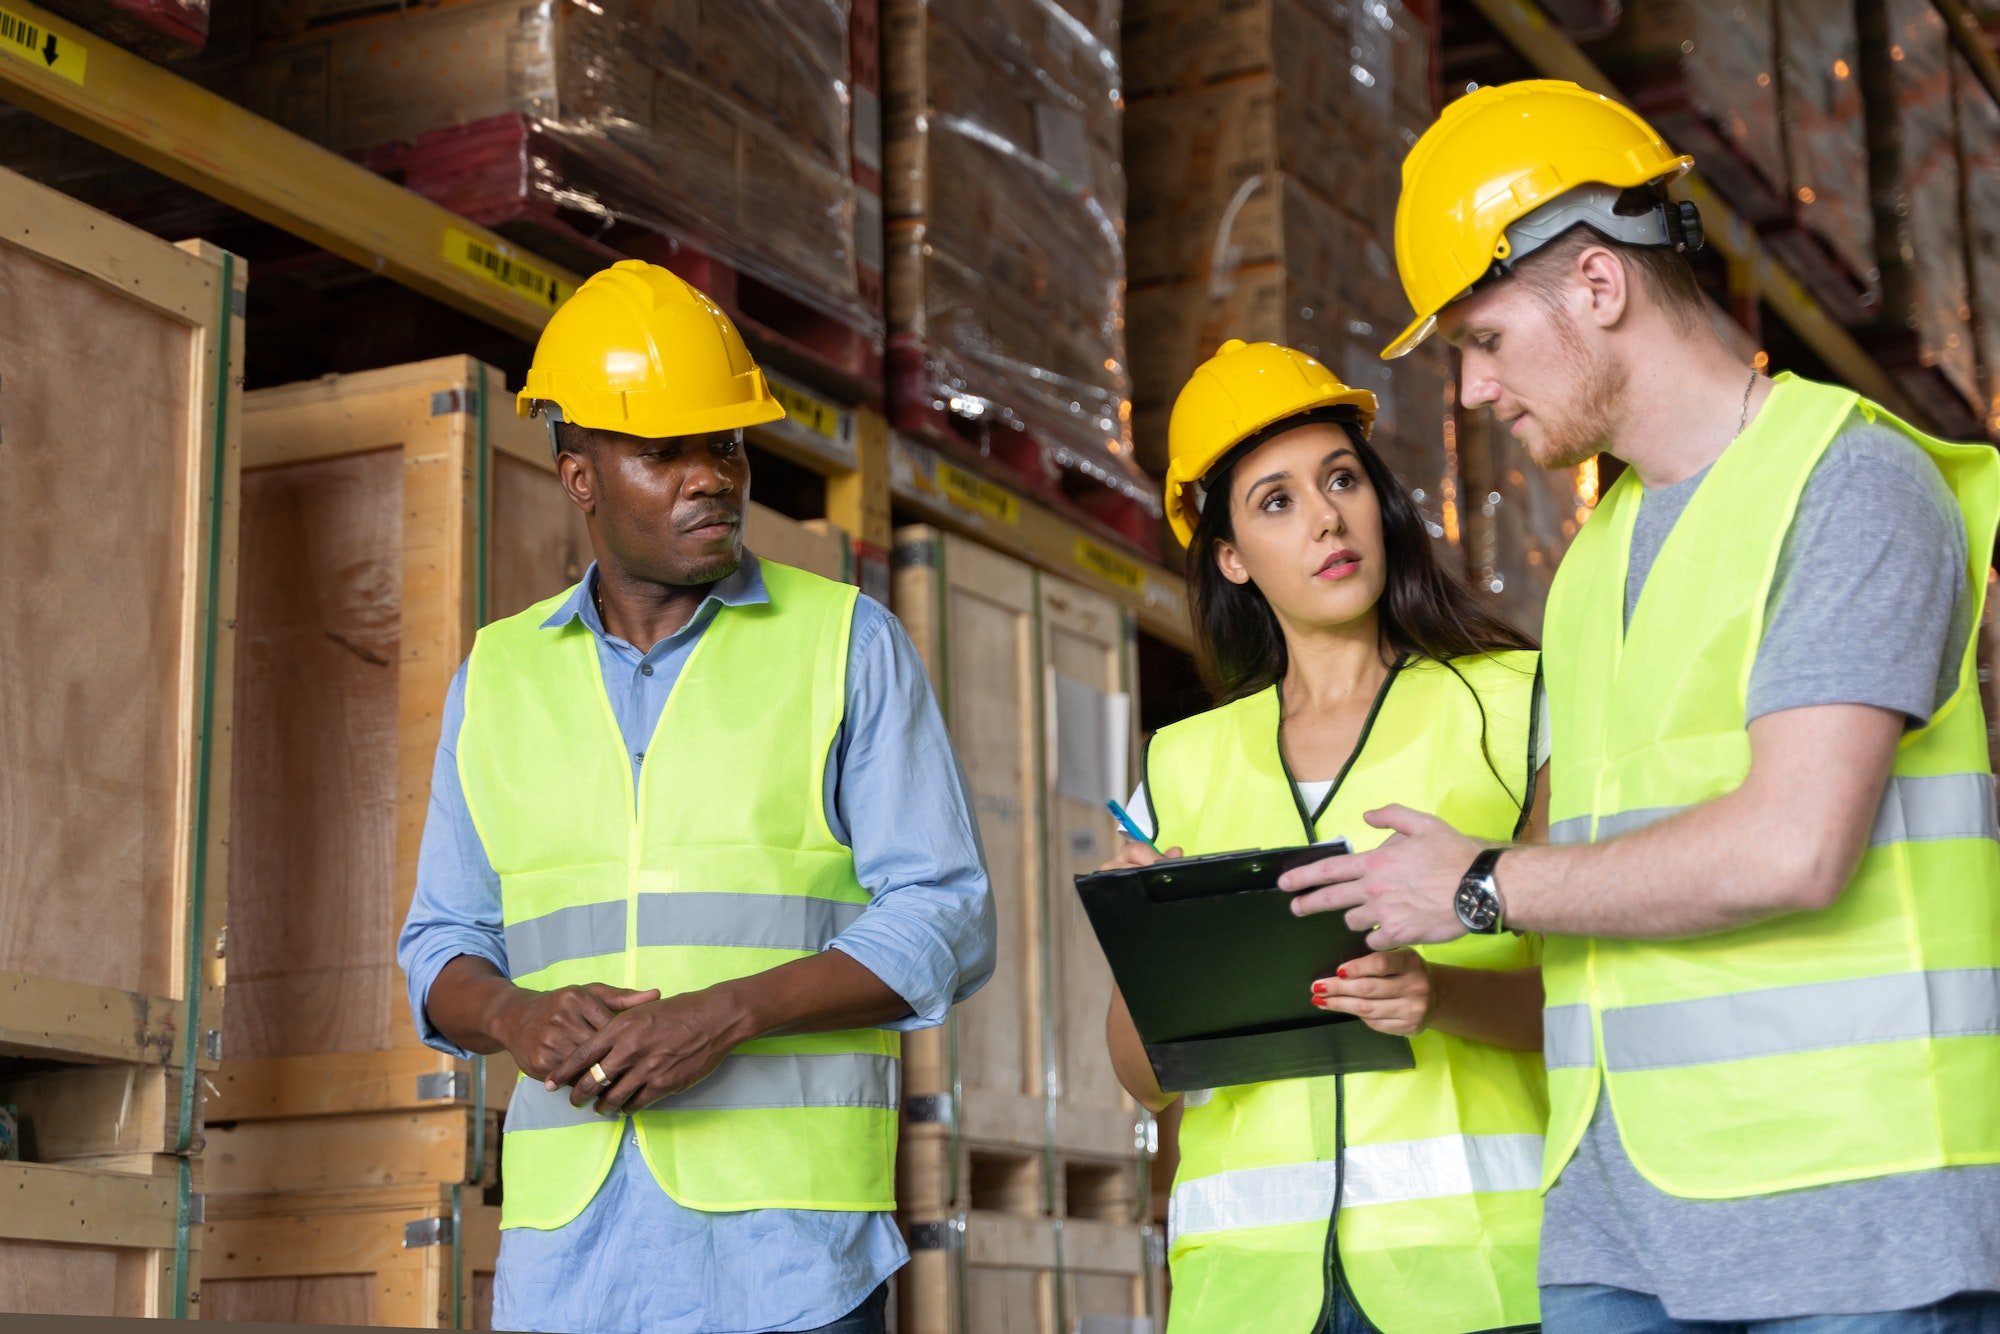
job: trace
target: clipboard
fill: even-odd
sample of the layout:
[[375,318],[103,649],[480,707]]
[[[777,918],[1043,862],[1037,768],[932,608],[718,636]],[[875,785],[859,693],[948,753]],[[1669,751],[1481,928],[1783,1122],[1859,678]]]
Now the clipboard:
[[1345,962],[1370,952],[1363,935],[1348,928],[1341,913],[1295,917],[1289,909],[1295,895],[1276,886],[1279,876],[1291,869],[1352,851],[1345,839],[1315,845],[1208,855],[1077,876],[1076,888],[1164,1091],[1174,1092],[1305,1076],[1411,1069],[1415,1058],[1408,1039],[1371,1030],[1355,1016],[1330,1014],[1310,1005],[1310,986]]

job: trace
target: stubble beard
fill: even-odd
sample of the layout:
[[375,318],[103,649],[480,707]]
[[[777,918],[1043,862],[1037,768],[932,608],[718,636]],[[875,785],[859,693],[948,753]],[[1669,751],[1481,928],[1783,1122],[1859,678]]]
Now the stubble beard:
[[1576,467],[1599,454],[1610,442],[1628,380],[1627,370],[1608,354],[1591,354],[1572,328],[1558,320],[1557,328],[1565,349],[1564,360],[1573,374],[1577,388],[1564,412],[1540,419],[1545,438],[1527,448],[1532,462],[1544,470],[1554,471]]

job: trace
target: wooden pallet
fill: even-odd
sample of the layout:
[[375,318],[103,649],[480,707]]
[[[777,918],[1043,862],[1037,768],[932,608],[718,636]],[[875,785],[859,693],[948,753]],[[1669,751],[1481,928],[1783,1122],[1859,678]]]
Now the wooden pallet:
[[157,61],[169,61],[195,55],[207,45],[210,27],[210,0],[55,0],[47,7],[141,55]]
[[1046,1216],[1126,1223],[1142,1221],[1142,1198],[1150,1189],[1148,1164],[1135,1151],[1104,1155],[1053,1152],[1040,1146],[970,1140],[952,1135],[946,1126],[905,1126],[899,1146],[897,1185],[898,1210],[908,1216],[936,1215],[960,1208],[1021,1216]]
[[[580,516],[556,483],[544,426],[517,417],[499,372],[461,357],[256,392],[246,401],[245,554],[237,709],[236,877],[230,918],[236,990],[213,1121],[435,1109],[438,1083],[464,1086],[446,1100],[469,1106],[477,1067],[418,1046],[392,944],[411,899],[444,697],[478,624],[560,591],[582,574],[591,556]],[[848,542],[835,530],[816,531],[753,504],[745,524],[748,544],[767,555],[840,578],[848,567]],[[498,1062],[489,1091],[504,1098],[511,1074]]]
[[1032,495],[1057,510],[1152,560],[1161,559],[1160,511],[1150,486],[1133,477],[1105,480],[1106,464],[1087,471],[1079,460],[1101,456],[1101,442],[1080,442],[1064,429],[1052,427],[1017,409],[970,414],[954,410],[936,393],[939,382],[963,382],[967,373],[946,353],[911,333],[896,333],[889,338],[887,404],[891,425],[952,459]]
[[1003,1214],[963,1213],[908,1222],[906,1229],[912,1254],[897,1287],[902,1334],[1146,1334],[1164,1327],[1164,1243],[1151,1226],[1019,1217]]
[[0,1055],[212,1068],[223,981],[220,942],[228,870],[229,730],[236,572],[237,429],[245,267],[201,242],[174,247],[10,173],[0,173],[0,326],[5,326],[6,404],[0,463],[13,483],[0,525],[0,578],[12,589],[0,621],[0,844]]
[[499,1246],[499,1208],[482,1203],[476,1192],[421,1186],[390,1190],[217,1199],[211,1202],[204,1232],[204,1317],[219,1320],[431,1328],[491,1329],[492,1287]]
[[[201,1151],[207,1075],[198,1073],[191,1097],[184,1097],[184,1074],[179,1068],[136,1064],[67,1064],[0,1058],[0,1106],[12,1107],[18,1136],[18,1157],[28,1162],[85,1164],[110,1158]],[[188,1117],[188,1134],[182,1135],[183,1117]]]
[[502,1112],[493,1109],[449,1105],[424,1109],[210,1125],[205,1155],[211,1197],[354,1190],[419,1184],[489,1186],[498,1185]]
[[192,1223],[196,1196],[184,1197],[180,1160],[147,1156],[108,1168],[0,1161],[0,1313],[76,1316],[173,1317],[179,1310],[199,1315],[200,1228]]
[[[588,181],[587,170],[563,144],[524,115],[506,115],[437,130],[353,154],[363,165],[579,273],[591,273],[623,258],[643,258],[669,268],[716,300],[730,315],[759,358],[855,403],[879,401],[883,375],[883,339],[880,330],[819,308],[726,258],[726,245],[717,238],[673,234],[568,207],[536,188],[521,164],[541,160],[565,180]],[[881,282],[878,269],[865,291],[879,304]]]
[[[983,1162],[1054,1160],[1090,1164],[1136,1163],[1149,1134],[1146,1115],[1111,1078],[1101,1032],[1111,981],[1094,937],[1074,906],[1069,877],[1112,856],[1110,825],[1095,787],[1124,787],[1112,751],[1130,761],[1131,721],[1115,700],[1129,697],[1131,629],[1114,603],[968,541],[927,528],[906,528],[898,533],[893,605],[924,656],[970,782],[999,920],[997,970],[981,992],[955,1008],[947,1026],[906,1036],[903,1075],[911,1157],[905,1180],[926,1183],[910,1198],[926,1206],[968,1207],[984,1181],[969,1168],[975,1152]],[[1038,1195],[1017,1183],[1006,1187],[1011,1209],[1057,1210],[1065,1207],[1062,1173]],[[1067,754],[1089,772],[1061,772]]]

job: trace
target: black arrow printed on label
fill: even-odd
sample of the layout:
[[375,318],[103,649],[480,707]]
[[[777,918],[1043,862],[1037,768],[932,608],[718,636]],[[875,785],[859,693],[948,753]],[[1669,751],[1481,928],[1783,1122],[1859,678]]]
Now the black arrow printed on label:
[[58,58],[58,37],[53,33],[49,33],[43,52],[46,64],[52,67]]

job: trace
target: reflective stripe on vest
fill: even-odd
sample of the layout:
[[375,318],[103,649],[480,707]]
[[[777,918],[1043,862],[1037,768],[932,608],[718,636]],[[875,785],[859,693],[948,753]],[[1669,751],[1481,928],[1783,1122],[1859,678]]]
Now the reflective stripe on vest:
[[[1996,813],[1994,776],[1984,771],[1920,776],[1893,776],[1889,779],[1871,831],[1870,847],[1903,842],[1975,838],[2000,839],[2000,814]],[[1619,812],[1597,818],[1597,842],[1637,831],[1690,808],[1676,806]],[[1558,845],[1591,842],[1591,816],[1576,816],[1551,825],[1550,840]]]
[[[1172,1334],[1236,1334],[1246,1327],[1304,1331],[1315,1327],[1325,1298],[1328,1231],[1334,1225],[1347,1290],[1373,1327],[1399,1334],[1531,1325],[1537,1319],[1538,1160],[1547,1106],[1539,1057],[1428,1032],[1413,1038],[1413,1070],[1305,1078],[1193,1091],[1183,1097],[1179,1171],[1171,1197]],[[1278,743],[1282,709],[1276,688],[1163,728],[1149,747],[1146,778],[1163,845],[1180,844],[1190,854],[1254,847],[1276,848],[1343,834],[1364,852],[1388,836],[1365,823],[1365,811],[1394,801],[1436,813],[1479,839],[1512,838],[1529,784],[1536,656],[1509,652],[1444,664],[1418,659],[1399,668],[1381,694],[1346,774],[1320,812],[1300,812]],[[1420,948],[1426,959],[1463,968],[1518,969],[1536,964],[1538,941],[1504,934]],[[1334,1223],[1336,1170],[1340,1173],[1341,1209]],[[1335,1124],[1344,1130],[1336,1168]]]
[[[818,952],[864,912],[864,905],[838,900],[770,894],[684,892],[672,894],[642,894],[637,897],[637,945],[642,946],[709,946]],[[523,977],[559,962],[623,952],[627,911],[623,901],[567,907],[505,928],[510,972]]]
[[[1687,1199],[1736,1199],[1850,1181],[2000,1162],[2000,839],[1973,639],[1956,662],[1951,696],[1901,737],[1859,861],[1831,904],[1686,938],[1548,937],[1544,954],[1545,1054],[1551,1100],[1544,1185],[1555,1183],[1604,1097],[1631,1164],[1655,1189]],[[1626,615],[1633,532],[1646,497],[1635,473],[1615,481],[1564,556],[1544,618],[1552,758],[1550,782],[1552,842],[1614,839],[1730,793],[1749,779],[1755,758],[1745,715],[1785,542],[1810,484],[1842,433],[1858,422],[1936,470],[1967,537],[1960,607],[1976,619],[1984,606],[1993,536],[2000,523],[2000,459],[1989,446],[1956,445],[1929,437],[1848,391],[1781,375],[1758,418],[1713,464],[1658,554],[1637,605]],[[1799,835],[1776,826],[1754,832],[1774,846]],[[1709,876],[1761,874],[1718,860]]]
[[[1476,1135],[1352,1146],[1345,1156],[1340,1205],[1345,1209],[1462,1195],[1537,1189],[1544,1141],[1539,1134]],[[1329,1160],[1301,1164],[1234,1170],[1177,1184],[1170,1197],[1169,1240],[1201,1233],[1324,1221],[1333,1214],[1337,1164]]]
[[[1605,1010],[1602,1019],[1605,1067],[1612,1072],[1661,1069],[1847,1046],[1922,1038],[2000,1035],[2000,969],[1982,968],[1895,974]],[[1545,1023],[1545,1055],[1550,1069],[1591,1065],[1593,1054],[1588,1006],[1564,1006],[1546,1013],[1562,1019]]]
[[[899,1103],[899,1063],[896,1058],[864,1053],[738,1055],[728,1056],[708,1077],[686,1090],[649,1104],[642,1110],[660,1112],[822,1107],[896,1108]],[[596,1113],[593,1102],[573,1107],[569,1088],[548,1090],[538,1081],[526,1079],[517,1082],[506,1115],[504,1130],[511,1132],[618,1120]]]

